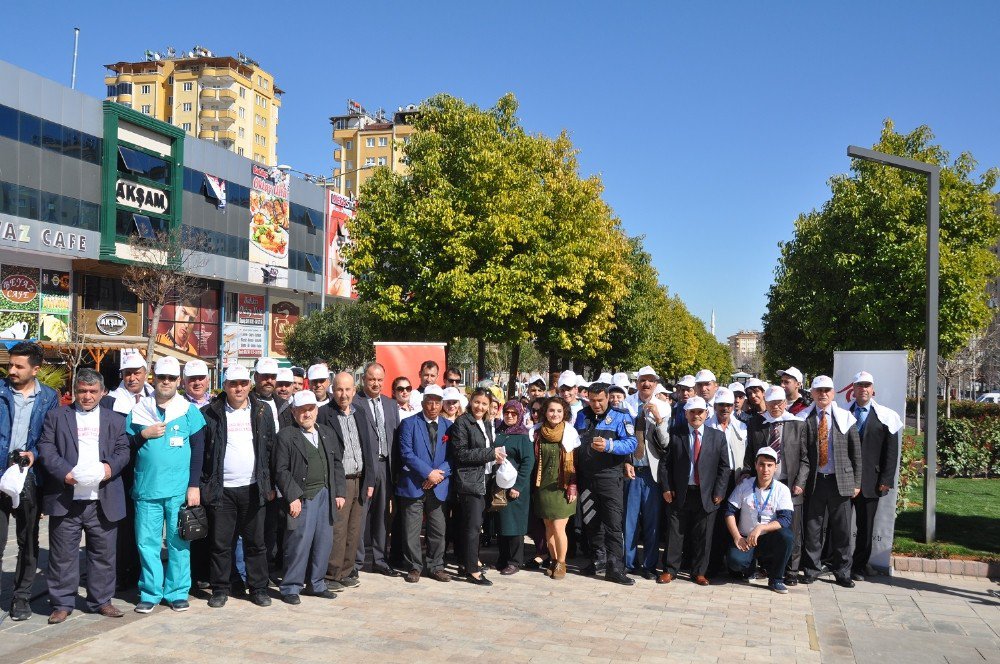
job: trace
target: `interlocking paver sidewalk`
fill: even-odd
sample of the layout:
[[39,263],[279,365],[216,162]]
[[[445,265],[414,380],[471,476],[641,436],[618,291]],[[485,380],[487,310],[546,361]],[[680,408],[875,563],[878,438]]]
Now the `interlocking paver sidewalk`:
[[468,661],[523,662],[712,662],[734,661],[803,662],[1000,662],[1000,599],[989,594],[1000,586],[984,579],[913,573],[861,583],[850,591],[824,582],[793,588],[787,596],[775,595],[762,586],[721,582],[704,589],[682,578],[664,586],[640,579],[631,589],[572,574],[562,581],[553,581],[537,572],[524,571],[509,578],[490,573],[496,585],[486,589],[455,581],[445,585],[426,578],[415,585],[363,573],[361,586],[330,600],[303,597],[301,606],[290,607],[277,600],[266,610],[234,597],[221,611],[207,608],[204,597],[193,598],[191,611],[177,614],[161,606],[149,617],[131,613],[123,620],[103,619],[78,611],[63,625],[48,627],[44,599],[34,602],[36,614],[29,622],[0,624],[0,662],[47,661],[106,664],[111,656],[115,662],[323,662],[357,659],[390,662]]

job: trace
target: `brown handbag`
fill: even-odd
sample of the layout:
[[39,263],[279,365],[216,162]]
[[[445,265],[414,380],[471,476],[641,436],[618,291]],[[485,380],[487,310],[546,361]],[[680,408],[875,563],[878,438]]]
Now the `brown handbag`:
[[505,508],[508,504],[508,490],[498,487],[495,479],[495,475],[491,475],[487,483],[488,510],[492,512],[496,512]]

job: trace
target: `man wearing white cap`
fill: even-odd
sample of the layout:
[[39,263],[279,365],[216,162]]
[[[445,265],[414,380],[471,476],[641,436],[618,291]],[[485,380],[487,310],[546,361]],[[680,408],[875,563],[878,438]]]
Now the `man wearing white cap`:
[[199,408],[206,406],[212,401],[212,396],[209,390],[208,367],[203,360],[191,360],[186,362],[183,369],[184,387],[184,397]]
[[714,373],[707,369],[700,369],[695,376],[695,394],[705,400],[707,406],[711,409],[714,405],[715,395],[718,389],[717,379]]
[[121,381],[117,388],[103,398],[100,405],[114,410],[125,417],[141,398],[153,394],[153,388],[147,381],[147,366],[145,360],[138,352],[122,353],[120,368]]
[[276,395],[290,404],[291,398],[297,390],[295,387],[295,377],[291,368],[279,368],[276,375],[275,390]]
[[809,450],[816,458],[813,485],[806,506],[806,515],[803,533],[803,583],[812,583],[821,572],[824,544],[829,538],[830,566],[838,585],[849,588],[856,584],[851,577],[851,499],[859,495],[862,475],[860,442],[856,420],[850,412],[839,407],[834,400],[834,385],[831,377],[820,375],[813,378],[810,392],[814,403],[800,414],[806,422]]
[[241,538],[251,600],[259,606],[268,606],[271,599],[267,596],[268,572],[264,533],[265,521],[265,503],[274,497],[270,468],[270,455],[276,433],[271,409],[251,393],[249,370],[244,366],[233,364],[226,370],[223,394],[214,399],[203,411],[206,422],[205,433],[205,461],[202,472],[201,497],[211,516],[209,539],[212,595],[208,602],[209,607],[220,608],[225,605],[229,594],[233,541],[237,535]]
[[[135,478],[132,494],[136,507],[136,536],[141,566],[139,585],[140,601],[134,609],[140,613],[150,613],[162,599],[176,612],[189,609],[187,598],[191,584],[190,561],[190,543],[178,536],[178,513],[183,505],[196,506],[200,504],[200,481],[204,456],[205,420],[198,408],[179,395],[177,389],[180,376],[180,365],[176,357],[166,356],[157,360],[154,369],[154,395],[140,400],[126,418],[126,430],[138,446],[135,461]],[[165,576],[160,556],[165,525],[168,557]]]
[[282,427],[290,425],[292,421],[292,416],[288,402],[276,394],[277,375],[279,370],[277,362],[274,358],[262,357],[256,363],[253,379],[254,383],[253,393],[256,398],[269,407],[273,415],[276,431]]
[[539,398],[544,397],[547,389],[547,384],[544,378],[540,375],[536,373],[532,373],[527,380],[527,385],[526,389],[528,398],[532,400]]
[[708,586],[707,572],[714,526],[719,506],[726,497],[726,488],[731,470],[729,463],[725,437],[720,431],[705,426],[708,406],[702,397],[695,396],[688,399],[685,405],[686,424],[672,431],[670,445],[658,471],[661,492],[669,510],[669,527],[663,572],[658,579],[658,583],[669,583],[676,577],[682,562],[685,539],[689,544],[691,559],[691,578],[697,585]]
[[317,401],[317,407],[321,408],[329,403],[330,372],[326,364],[315,364],[310,366],[307,373],[307,377],[309,382],[309,389],[315,394]]
[[[638,371],[637,392],[624,400],[635,420],[636,449],[626,466],[624,535],[625,539],[625,568],[650,580],[654,579],[659,553],[660,516],[661,498],[656,478],[656,468],[661,452],[656,445],[648,445],[647,432],[652,436],[654,427],[661,427],[661,440],[667,441],[669,434],[670,406],[663,402],[649,406],[655,389],[659,386],[659,378],[652,366],[644,366]],[[639,523],[641,518],[643,543],[643,560],[637,565]],[[616,387],[626,393],[628,382],[627,374],[617,374]]]
[[861,460],[862,470],[861,493],[854,498],[854,503],[857,535],[852,561],[852,577],[855,581],[864,580],[866,575],[874,575],[874,570],[869,566],[875,517],[881,497],[886,496],[894,486],[898,465],[902,420],[896,412],[876,402],[874,398],[874,378],[868,371],[861,371],[854,377],[853,384],[854,401],[849,408],[857,421],[861,446]]
[[807,408],[811,402],[801,391],[803,376],[800,370],[793,366],[778,372],[780,379],[781,386],[786,393],[787,411],[794,415],[798,415]]
[[734,400],[733,409],[733,417],[745,424],[749,424],[750,415],[744,411],[744,406],[746,402],[746,393],[744,385],[739,382],[733,382],[727,388],[733,395]]
[[785,391],[779,386],[770,386],[762,398],[767,408],[762,414],[754,415],[748,428],[748,441],[744,458],[742,475],[746,477],[754,475],[756,460],[754,451],[766,446],[775,450],[778,456],[775,478],[790,489],[792,495],[793,513],[791,528],[793,545],[785,577],[785,585],[797,585],[801,558],[805,492],[810,483],[811,457],[808,450],[805,422],[786,411]]
[[745,384],[745,388],[747,399],[745,406],[745,411],[748,416],[747,423],[749,425],[755,416],[761,416],[767,409],[764,397],[766,389],[765,383],[756,378],[749,378]]
[[684,408],[687,400],[695,395],[695,377],[692,375],[684,375],[675,385],[674,401],[675,403],[672,419],[672,427],[686,424],[686,418]]
[[[729,463],[733,471],[729,478],[726,489],[727,496],[733,491],[740,476],[739,471],[743,465],[746,453],[748,431],[746,425],[734,416],[735,400],[733,393],[727,387],[718,387],[713,413],[706,422],[706,426],[723,432],[726,438]],[[725,519],[716,519],[709,569],[710,576],[721,569],[727,546]]]
[[579,393],[579,382],[583,378],[578,376],[571,370],[565,370],[559,376],[557,387],[558,387],[558,395],[565,399],[571,408],[572,420],[574,420],[579,412],[583,409],[584,405],[578,397]]

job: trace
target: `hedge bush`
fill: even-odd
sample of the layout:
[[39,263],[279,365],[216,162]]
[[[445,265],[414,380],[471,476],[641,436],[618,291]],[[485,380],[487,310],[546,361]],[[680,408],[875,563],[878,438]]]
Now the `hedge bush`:
[[[980,403],[972,401],[961,401],[953,400],[951,404],[951,419],[958,419],[989,417],[1000,417],[1000,404],[986,403]],[[916,416],[916,398],[909,397],[906,401],[907,416]],[[938,400],[938,416],[939,420],[945,417],[946,409],[946,401]],[[921,416],[926,415],[925,403],[922,399],[921,410]]]
[[949,477],[1000,477],[1000,417],[954,418],[939,420],[937,445],[940,474]]

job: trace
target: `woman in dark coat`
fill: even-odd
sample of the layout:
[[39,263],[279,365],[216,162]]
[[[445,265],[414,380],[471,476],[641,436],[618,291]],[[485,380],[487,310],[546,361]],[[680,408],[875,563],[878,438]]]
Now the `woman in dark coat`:
[[467,582],[488,587],[493,584],[480,572],[479,559],[480,530],[482,525],[486,490],[486,463],[503,461],[503,453],[492,445],[495,438],[493,422],[489,418],[490,395],[486,389],[476,389],[472,394],[467,412],[460,416],[448,430],[448,457],[452,470],[451,482],[458,500],[459,514],[456,524],[455,546],[460,568],[464,568]]
[[510,400],[502,407],[502,422],[495,443],[497,447],[504,447],[507,460],[511,462],[517,470],[517,479],[513,487],[508,490],[508,505],[499,512],[500,529],[498,567],[502,575],[511,575],[518,572],[524,560],[524,536],[527,532],[530,509],[530,480],[535,461],[534,450],[529,431],[524,425],[525,409],[519,400]]

